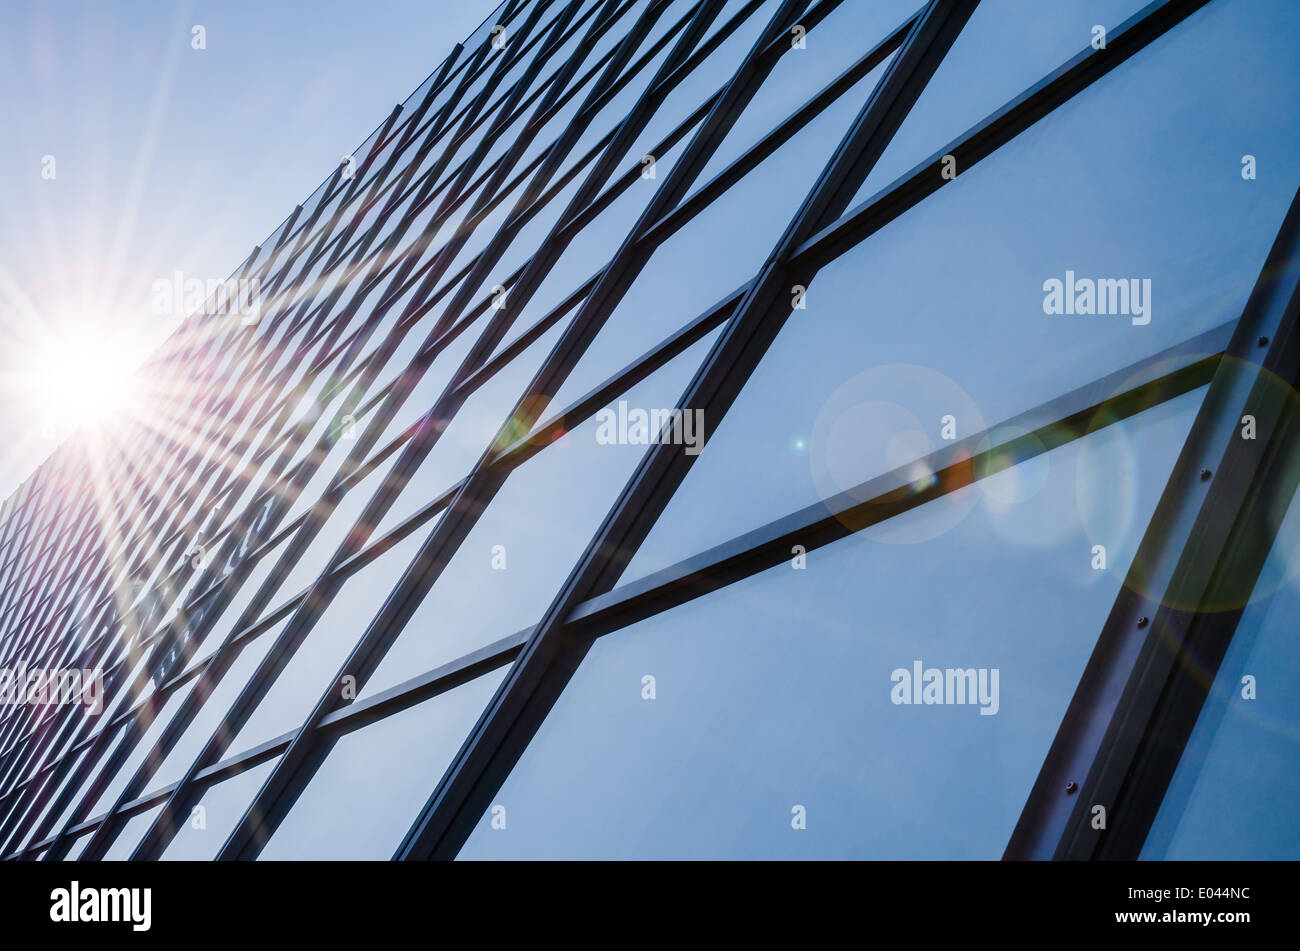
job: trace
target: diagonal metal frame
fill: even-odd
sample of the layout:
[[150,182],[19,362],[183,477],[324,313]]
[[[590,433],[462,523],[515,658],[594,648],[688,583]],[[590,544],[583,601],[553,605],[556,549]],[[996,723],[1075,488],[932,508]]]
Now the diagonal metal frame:
[[[253,841],[274,826],[327,750],[306,742],[289,752],[266,783],[231,836],[219,857],[232,857],[238,849],[260,849],[261,841]],[[407,448],[398,464],[398,478],[416,465],[432,446],[441,428],[428,424],[450,416],[452,400],[464,399],[455,392],[459,379],[483,357],[472,350],[458,371],[454,373],[448,391],[425,417],[426,422]],[[716,15],[721,4],[709,0],[699,6],[696,16],[643,96],[645,102],[652,102],[661,91],[656,82],[688,54],[701,32]],[[362,687],[369,674],[365,664],[357,662],[358,655],[371,655],[376,663],[385,646],[379,643],[382,638],[390,638],[396,633],[372,624],[350,656],[344,668]],[[623,156],[621,137],[617,136],[605,149],[606,160],[589,172],[587,185],[571,203],[571,210],[587,192],[593,192],[603,179],[596,176]],[[362,514],[359,524],[375,524],[396,497],[391,474],[389,483]],[[332,684],[308,718],[308,725],[322,716],[338,702]],[[629,137],[648,117],[648,109],[633,108],[631,116],[624,120],[623,127]],[[547,261],[535,255],[529,269],[548,268],[559,251],[555,249]],[[309,750],[317,762],[304,765],[305,755]],[[517,284],[513,290],[517,298],[521,292]],[[291,775],[295,786],[289,789]]]
[[[689,466],[692,457],[660,446],[650,450],[530,638],[529,642],[394,856],[401,859],[453,857],[585,654],[585,644],[563,629],[563,620],[577,603],[612,586],[625,553],[639,543],[657,512]],[[913,24],[903,45],[872,93],[693,380],[680,406],[701,407],[716,421],[736,395],[788,314],[790,281],[782,262],[825,219],[835,217],[883,150],[973,10],[975,2],[933,0]]]
[[[252,566],[251,559],[237,566],[234,574],[225,584],[222,593],[224,597],[219,603],[208,607],[224,609],[224,602],[230,598]],[[123,757],[114,756],[104,767],[102,771],[105,780],[115,772]],[[264,496],[260,503],[256,497],[241,518],[244,522],[267,503]],[[265,600],[261,596],[256,596],[246,610],[246,614],[253,614],[262,606],[257,602]],[[93,751],[85,765],[87,769],[98,760],[98,756]],[[74,811],[74,816],[85,808],[92,801],[88,795],[87,800]],[[57,845],[52,850],[51,857],[59,857],[62,853],[62,846]],[[272,591],[270,578],[268,581],[264,597],[269,598]],[[213,610],[206,616],[210,619],[215,619],[219,614],[220,610]],[[108,736],[100,736],[101,744],[107,743]],[[245,622],[251,622],[252,617],[240,618]],[[143,677],[138,683],[143,684]],[[238,622],[235,629],[240,628]]]
[[[1239,517],[1230,522],[1224,519],[1215,520],[1216,529],[1226,538],[1222,547],[1227,551],[1214,569],[1219,573],[1212,579],[1223,585],[1225,576],[1230,576],[1235,590],[1243,583],[1243,578],[1253,577],[1248,569],[1251,558],[1263,559],[1259,549],[1242,545],[1242,538],[1246,537],[1251,527],[1250,515],[1262,492],[1286,486],[1286,466],[1278,464],[1277,460],[1288,460],[1292,445],[1290,422],[1282,407],[1278,413],[1277,437],[1265,444],[1268,448],[1268,458],[1264,460],[1254,459],[1244,470],[1240,462],[1230,464],[1228,469],[1238,472],[1249,470],[1247,476],[1238,475],[1233,484]],[[1165,671],[1173,670],[1159,690],[1150,686],[1160,679],[1148,672],[1144,677],[1145,691],[1141,695],[1146,706],[1141,708],[1149,725],[1161,717],[1161,732],[1157,733],[1139,731],[1135,732],[1131,724],[1142,718],[1129,713],[1127,741],[1142,748],[1127,750],[1131,760],[1153,775],[1159,776],[1161,769],[1173,770],[1170,763],[1177,763],[1177,752],[1171,753],[1168,744],[1163,741],[1157,751],[1143,745],[1149,736],[1165,737],[1168,728],[1165,723],[1181,723],[1188,731],[1195,718],[1194,714],[1188,721],[1188,711],[1192,706],[1188,699],[1188,685],[1177,686],[1178,678],[1177,661],[1166,661]],[[789,260],[794,263],[814,267],[848,245],[839,243],[860,240],[861,235],[879,226],[879,222],[895,216],[902,211],[887,207],[882,201],[905,201],[908,207],[919,199],[920,190],[913,189],[914,195],[909,195],[908,183],[896,184],[887,190],[853,211],[824,227],[821,232],[809,235],[804,244],[794,248]],[[1202,4],[1154,4],[1133,19],[1143,28],[1159,27],[1153,34],[1143,38],[1135,31],[1125,31],[1126,38],[1133,38],[1132,49],[1122,55],[1127,56],[1141,48],[1170,25],[1179,21],[1189,12]],[[1193,630],[1188,636],[1188,643],[1205,643],[1221,647],[1226,645],[1226,638],[1231,636],[1231,627],[1225,628],[1222,618],[1216,618],[1214,624],[1202,619],[1202,614],[1195,614],[1196,623],[1190,625]],[[1111,852],[1104,858],[1119,854],[1126,848],[1132,850],[1134,841],[1140,846],[1146,828],[1134,819],[1127,819],[1128,825],[1123,835],[1115,834],[1104,838],[1110,843],[1105,848]],[[1132,801],[1144,803],[1154,816],[1154,809],[1159,803],[1159,798],[1151,796],[1149,783],[1141,788],[1149,791],[1132,795]],[[350,710],[340,710],[330,714],[330,723],[349,717]],[[1279,353],[1280,365],[1285,365],[1287,360],[1296,358],[1294,354]],[[1079,837],[1075,828],[1076,842],[1071,847],[1078,851],[1077,840],[1096,839],[1096,835]],[[580,602],[579,609],[600,599],[601,594]],[[1189,576],[1189,568],[1181,567],[1178,577],[1183,580]],[[1126,702],[1136,709],[1139,702],[1126,694]],[[576,608],[566,625],[578,620]],[[1168,20],[1167,25],[1160,27],[1158,21],[1162,16]],[[927,176],[913,175],[913,183],[919,184],[919,179]],[[1258,543],[1260,534],[1249,535],[1253,542]],[[535,628],[525,633],[531,637],[540,629]],[[1121,745],[1117,741],[1106,748],[1115,749]],[[1080,854],[1075,857],[1103,857],[1090,854]],[[1078,88],[1085,86],[1093,79],[1087,78]],[[977,152],[981,143],[976,143],[971,153]],[[1160,664],[1154,661],[1147,665],[1159,668]],[[1198,422],[1197,431],[1204,430],[1204,426]],[[27,530],[30,535],[33,525],[29,524]],[[1193,705],[1199,710],[1199,700]],[[1068,851],[1064,841],[1061,848]],[[987,149],[997,148],[995,143]],[[1213,631],[1212,636],[1204,632]],[[1036,90],[1026,93],[1027,97]],[[1140,830],[1140,836],[1133,831]],[[1136,809],[1130,814],[1137,815]],[[1179,742],[1177,750],[1182,748]]]
[[[1137,859],[1282,521],[1270,503],[1294,497],[1300,477],[1300,194],[1295,195],[1173,473],[1125,585],[1111,613],[1008,850],[1009,857],[1035,857],[1050,848],[1056,859]],[[1064,770],[1087,770],[1075,796],[1067,796],[1063,784],[1051,795]],[[1239,428],[1246,414],[1257,419],[1261,438],[1243,439]],[[1105,808],[1105,827],[1095,827],[1095,806]]]
[[[289,626],[281,634],[277,643],[250,682],[249,686],[236,703],[237,711],[233,706],[231,712],[218,730],[218,735],[225,734],[226,743],[237,730],[235,724],[250,714],[271,681],[264,668],[269,664],[280,666],[285,665],[324,607],[325,599],[315,593],[328,585],[337,588],[338,577],[330,574],[333,568],[327,568],[316,588],[301,604]],[[181,812],[174,802],[157,821],[140,845],[141,849],[154,848],[165,842],[175,830],[169,827],[173,818]],[[200,762],[210,757],[211,743],[200,756]],[[516,151],[522,149],[530,136],[526,135],[516,145]],[[563,82],[552,88],[552,98],[560,94]],[[609,21],[608,17],[597,24],[598,29],[608,28]],[[549,100],[545,100],[539,108],[539,113],[546,113]],[[484,138],[481,151],[488,147],[490,140],[490,136]],[[533,69],[541,68],[543,58],[539,57]],[[577,10],[577,4],[572,4],[569,11],[570,16]],[[443,252],[449,259],[454,253],[454,249],[449,255],[445,248]],[[340,559],[337,554],[330,565],[337,563]],[[613,4],[607,4],[607,12],[612,12]],[[409,380],[407,389],[414,386],[414,380]],[[520,93],[527,84],[522,82],[519,88]],[[578,64],[576,60],[571,64],[574,70]],[[190,790],[183,790],[182,795],[189,795]],[[370,436],[371,442],[377,432]],[[565,75],[572,75],[572,69]]]
[[[274,571],[263,587],[264,598],[258,595],[245,614],[259,612],[279,584],[281,571],[286,574],[289,567],[314,536],[323,519],[317,518],[307,522],[293,535],[289,548],[281,557],[280,570]],[[235,651],[225,651],[219,664],[209,665],[195,690],[191,692],[194,702],[187,709],[186,723],[173,722],[160,740],[166,739],[168,748],[181,737],[182,729],[197,711],[200,702],[206,695],[208,686],[223,674],[236,657]],[[86,860],[96,860],[102,857],[120,825],[120,819],[111,819],[100,825],[83,851],[81,857]],[[113,808],[114,812],[127,797],[137,793],[160,762],[158,744],[120,792]],[[580,5],[574,0],[553,24],[553,35],[558,35]],[[264,667],[259,667],[255,680],[260,682],[251,685],[240,696],[240,701],[247,701],[255,686],[262,691],[269,687],[270,680],[259,675],[264,674]],[[96,785],[115,774],[118,765],[112,762],[120,757],[114,755],[106,765]],[[538,4],[533,7],[526,30],[538,21],[546,8],[546,4]],[[535,74],[543,62],[543,57],[535,56],[525,76]],[[276,649],[286,643],[287,639],[283,633],[272,651],[275,656],[281,654]],[[363,452],[367,449],[364,436],[352,454]],[[479,102],[485,101],[491,86],[486,85],[478,98]],[[521,95],[528,82],[518,84],[515,95]],[[282,509],[293,503],[291,498],[280,503]],[[504,71],[510,64],[504,60],[498,68]],[[129,728],[142,733],[142,727],[134,724]],[[123,743],[121,753],[127,752]],[[240,627],[244,618],[235,627]],[[56,853],[57,845],[51,852]]]
[[[813,551],[859,529],[928,502],[939,493],[907,491],[908,473],[904,469],[871,480],[826,503],[810,506],[662,571],[580,604],[566,623],[584,636],[600,636],[685,602],[740,578],[785,561],[793,540]],[[1227,324],[1121,370],[927,457],[926,464],[941,475],[946,492],[1001,470],[1000,464],[1010,457],[1019,463],[1208,383],[1232,328]],[[330,714],[317,726],[323,735],[343,735],[457,686],[513,660],[535,628],[529,628]],[[280,755],[302,730],[296,729],[203,770],[200,775],[207,783],[222,780]],[[133,815],[159,804],[173,788],[169,786],[123,805],[123,816]],[[516,467],[537,449],[523,441],[498,463]],[[989,448],[987,444],[997,431],[1014,426],[1028,435]],[[74,826],[73,834],[94,829],[96,820]],[[613,380],[602,391],[621,392]],[[28,851],[38,851],[44,843],[34,843]],[[1148,381],[1131,386],[1140,377]],[[968,460],[962,451],[975,453]]]

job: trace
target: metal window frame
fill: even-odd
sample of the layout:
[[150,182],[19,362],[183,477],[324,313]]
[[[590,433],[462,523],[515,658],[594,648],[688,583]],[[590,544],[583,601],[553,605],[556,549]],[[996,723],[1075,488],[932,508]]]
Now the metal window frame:
[[[187,406],[209,408],[239,390],[245,408],[274,399],[276,424],[218,434],[236,461],[273,430],[272,446],[253,450],[239,476],[172,437],[156,442],[190,473],[180,510],[194,511],[208,482],[221,483],[210,499],[239,499],[267,462],[267,480],[222,534],[240,532],[269,499],[282,517],[323,458],[320,444],[282,474],[278,470],[301,451],[292,392],[276,392],[295,377],[287,341],[315,350],[308,376],[326,406],[348,384],[365,392],[404,336],[446,295],[448,302],[407,371],[371,400],[367,436],[327,487],[325,503],[263,538],[231,577],[197,594],[208,625],[219,619],[257,560],[288,539],[289,547],[212,656],[147,693],[142,670],[114,721],[97,730],[19,710],[0,723],[0,846],[10,857],[59,859],[88,834],[81,858],[100,858],[127,818],[164,804],[131,857],[155,859],[170,840],[184,808],[208,786],[275,757],[281,758],[217,857],[253,858],[339,737],[509,663],[510,671],[393,857],[453,858],[595,638],[783,561],[792,538],[811,549],[966,484],[973,475],[945,450],[931,458],[938,484],[918,493],[886,476],[850,495],[788,516],[647,578],[614,588],[619,573],[683,478],[693,458],[652,446],[539,623],[375,695],[343,706],[327,690],[300,728],[230,758],[210,740],[180,782],[143,794],[151,769],[139,769],[105,815],[80,819],[162,705],[187,683],[213,685],[246,644],[289,616],[289,624],[233,705],[249,715],[344,579],[444,513],[343,667],[368,677],[510,470],[540,450],[536,434],[559,432],[718,327],[724,328],[687,390],[686,403],[722,416],[738,394],[788,314],[785,291],[943,186],[938,162],[951,154],[967,169],[1193,14],[1210,0],[1156,0],[1110,33],[1105,51],[1086,50],[854,209],[844,207],[924,88],[978,0],[932,0],[890,36],[896,56],[757,276],[522,440],[484,454],[464,480],[376,541],[348,539],[310,588],[264,614],[289,568],[346,490],[396,451],[401,455],[360,522],[382,515],[465,397],[575,307],[578,312],[528,390],[553,394],[653,250],[877,63],[864,58],[687,199],[702,167],[777,59],[774,50],[798,12],[815,23],[839,2],[784,1],[728,86],[706,102],[685,154],[608,264],[495,358],[511,317],[493,317],[426,417],[380,449],[374,441],[436,354],[487,308],[473,297],[525,217],[539,208],[568,151],[547,149],[511,179],[512,166],[582,60],[578,49],[535,86],[570,21],[609,28],[632,4],[573,1],[548,21],[546,1],[504,3],[496,21],[523,15],[532,57],[523,75],[497,98],[488,70],[503,78],[528,52],[490,64],[484,36],[474,57],[449,56],[411,116],[399,105],[370,138],[362,176],[342,188],[337,170],[245,261],[284,295],[272,348],[260,354],[254,339],[188,320],[155,362],[252,359],[258,371],[242,386],[214,377]],[[1207,396],[1134,562],[1130,580],[1168,566],[1168,603],[1145,601],[1123,586],[1006,850],[1005,858],[1136,858],[1208,690],[1189,674],[1188,656],[1216,670],[1241,612],[1210,610],[1226,592],[1249,592],[1277,528],[1259,516],[1261,500],[1291,495],[1300,476],[1300,416],[1264,379],[1300,384],[1300,194],[1296,195],[1242,318],[1173,349],[1184,364],[1117,396],[1098,397],[1133,368],[1110,375],[1018,418],[1035,435],[998,448],[1021,459],[1087,434],[1102,410],[1120,418],[1208,383]],[[73,508],[50,491],[71,453],[57,454],[3,509],[0,580],[33,566],[40,576],[15,597],[6,583],[0,615],[15,618],[0,643],[56,654],[60,627],[75,611],[107,629],[83,642],[82,659],[113,652],[127,570],[147,569],[167,591],[180,591],[183,572],[166,572],[150,548],[169,551],[197,524],[189,516],[152,543],[143,529],[163,509],[147,469],[123,452],[114,464],[128,485],[125,527],[96,534],[85,509],[44,544],[31,542]],[[381,199],[408,223],[442,196],[425,233],[462,200],[474,199],[466,218],[481,221],[524,177],[537,174],[484,249],[454,275],[446,275],[466,232],[423,261],[387,235],[374,256],[367,249],[385,226],[384,213],[350,246],[347,235]],[[579,193],[539,248],[512,276],[531,295],[567,243],[619,190],[601,186],[663,94],[656,76],[625,123],[564,175],[594,163]],[[454,170],[445,167],[480,122],[506,129],[540,100],[520,139],[487,169],[478,170],[490,133]],[[90,602],[67,598],[65,551],[98,568],[109,593]],[[349,366],[387,312],[415,290],[364,369]],[[1273,424],[1258,443],[1224,438],[1246,407]],[[165,755],[199,710],[188,698],[148,755]],[[337,348],[330,328],[349,328],[363,296],[388,279],[375,311]],[[599,85],[618,79],[636,47],[621,40],[605,55]],[[719,16],[719,3],[703,0],[684,37],[692,48]],[[320,262],[346,273],[320,302],[310,286]],[[1114,820],[1100,835],[1089,823],[1091,802],[1110,803]],[[437,135],[455,127],[435,164],[413,181]],[[454,83],[459,85],[423,126],[423,110]],[[1213,481],[1193,487],[1191,475],[1213,458]],[[1077,798],[1067,798],[1060,778],[1085,775]],[[79,793],[82,798],[53,836],[44,834]],[[1134,611],[1152,615],[1151,631],[1134,630]],[[125,655],[113,667],[125,680],[137,662]],[[453,116],[456,103],[481,78],[483,87]],[[48,811],[34,835],[21,819]],[[48,808],[41,792],[65,790]]]

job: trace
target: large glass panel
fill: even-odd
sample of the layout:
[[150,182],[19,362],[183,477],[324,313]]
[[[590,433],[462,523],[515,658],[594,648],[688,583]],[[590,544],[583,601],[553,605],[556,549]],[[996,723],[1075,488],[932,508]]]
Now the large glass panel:
[[145,788],[153,790],[179,780],[217,727],[288,621],[286,617],[255,638],[253,642],[243,647],[233,663],[213,688],[177,743],[168,754]]
[[197,804],[203,811],[191,810],[191,816],[176,833],[173,839],[160,856],[163,861],[182,860],[206,861],[214,858],[250,804],[255,794],[278,762],[277,757],[206,789]]
[[341,738],[262,851],[260,859],[380,860],[391,857],[509,668],[504,667]]
[[129,859],[130,855],[162,808],[162,803],[130,818],[119,831],[112,843],[103,855],[103,861],[123,861]]
[[883,70],[879,68],[849,89],[775,152],[658,247],[555,396],[560,406],[570,403],[753,277],[767,258]]
[[1141,854],[1142,859],[1251,860],[1294,860],[1300,857],[1300,821],[1294,807],[1300,796],[1300,655],[1295,636],[1295,618],[1300,615],[1300,506],[1292,500],[1259,579],[1244,610]]
[[886,0],[870,3],[843,0],[828,16],[802,37],[803,46],[795,46],[799,39],[792,35],[790,45],[736,121],[702,172],[695,190],[720,172],[815,95],[839,77],[918,9],[918,0]]
[[[1144,0],[1053,0],[1048,4],[1037,0],[981,0],[854,200],[864,200],[1031,86],[1093,43],[1095,26],[1111,32],[1145,5]],[[809,34],[809,45],[815,41],[815,34]]]
[[412,534],[376,560],[360,569],[345,582],[229,747],[232,752],[242,752],[262,742],[299,727],[370,624],[418,550],[427,532],[421,531]]
[[[993,859],[1001,855],[1204,394],[1198,390],[995,474],[896,518],[598,639],[461,852],[461,858],[682,858]],[[1107,546],[1106,568],[1095,570],[1094,544]]]
[[[882,473],[907,465],[944,443],[944,417],[954,417],[954,435],[962,439],[1239,317],[1300,179],[1300,61],[1280,35],[1289,17],[1300,30],[1300,6],[1264,17],[1272,32],[1242,25],[1260,17],[1215,15],[1214,4],[985,160],[820,271],[729,413],[712,427],[709,444],[625,576],[635,578]],[[1107,314],[1051,313],[1053,294],[1078,280],[1070,302],[1089,301]],[[1261,162],[1269,155],[1270,181],[1241,179],[1245,142]],[[1244,75],[1259,67],[1278,79],[1262,85]],[[737,488],[736,471],[764,473]]]
[[[360,694],[366,697],[535,623],[550,603],[647,449],[644,441],[637,442],[633,412],[673,407],[713,340],[707,337],[625,393],[621,399],[564,435],[516,469],[481,515]],[[615,419],[621,414],[629,422],[620,432]],[[692,434],[683,427],[683,438]]]

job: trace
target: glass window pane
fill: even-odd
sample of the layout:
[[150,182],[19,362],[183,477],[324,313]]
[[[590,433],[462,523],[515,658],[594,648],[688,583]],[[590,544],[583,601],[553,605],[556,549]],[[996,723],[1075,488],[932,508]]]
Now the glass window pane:
[[[712,95],[727,84],[779,7],[777,0],[765,0],[728,35],[666,95],[628,151],[619,170],[637,164],[645,154],[651,154],[661,141]],[[706,31],[706,40],[713,37],[748,5],[742,0],[728,0]]]
[[[1146,5],[1144,0],[1054,0],[1048,4],[1035,0],[982,0],[971,16],[855,198],[855,202],[867,198],[1092,44],[1094,26],[1100,25],[1110,32]],[[809,35],[810,47],[816,34]]]
[[103,856],[103,861],[126,861],[162,808],[162,803],[130,818],[119,831],[116,837]]
[[[1203,389],[1177,398],[807,555],[805,569],[787,562],[597,640],[494,801],[506,809],[506,829],[493,829],[489,814],[469,837],[460,858],[996,859],[1007,842],[1202,398]],[[925,672],[917,689],[930,685],[929,704],[912,691],[916,664],[943,678],[939,692]],[[1108,569],[1092,570],[1092,545],[1108,545]]]
[[148,784],[147,788],[156,789],[179,780],[209,739],[231,705],[288,621],[287,617],[258,636],[252,643],[245,646],[202,704],[194,718]]
[[[1108,147],[1106,165],[1143,165],[1158,146],[1161,157],[1172,157],[1189,142],[1196,142],[1195,153],[1162,168],[1171,173],[1165,188],[1178,188],[1188,166],[1207,166],[1187,192],[1213,212],[1229,197],[1240,199],[1242,143],[1250,142],[1251,154],[1268,153],[1280,168],[1291,163],[1296,151],[1296,61],[1286,41],[1300,26],[1300,10],[1286,0],[1230,1],[1207,5],[1079,98],[1099,97],[1111,85],[1125,85],[1123,92],[1105,94],[1113,102],[1128,101],[1113,117],[1139,109],[1159,114],[1155,121],[1138,116],[1112,124],[1119,141],[1091,134],[1077,137],[1079,164],[1097,160],[1091,152],[1106,140],[1123,148],[1117,155]],[[1075,1],[1040,5],[1028,0],[999,0],[996,4],[982,3],[937,75],[854,200],[865,200],[1088,44],[1093,24],[1115,25],[1143,5],[1135,0]],[[1002,55],[994,17],[1005,7],[1015,7],[1015,55]],[[1130,218],[1160,221],[1160,213],[1141,204],[1127,205],[1108,192],[1107,203],[1130,208]],[[999,76],[996,86],[970,81],[971,76]],[[1069,33],[1061,32],[1058,16],[1072,23]],[[1221,160],[1234,174],[1219,177]],[[1028,62],[1046,67],[1030,74]],[[1060,220],[1079,220],[1059,210]],[[1049,167],[1055,159],[1044,156],[1040,161]],[[1220,128],[1202,129],[1208,121]]]
[[262,742],[299,727],[363,634],[417,552],[428,532],[417,531],[372,562],[360,569],[345,582],[230,746],[231,752],[242,752]]
[[258,857],[265,859],[383,860],[392,856],[509,668],[504,667],[341,738]]
[[753,277],[767,258],[883,70],[878,68],[847,91],[775,152],[658,247],[570,375],[559,388],[555,400],[566,406]]
[[[1215,17],[1212,5],[1013,141],[821,270],[808,286],[804,310],[794,310],[730,412],[712,427],[709,444],[624,577],[637,577],[916,459],[942,444],[942,419],[953,415],[961,439],[1239,317],[1300,180],[1300,60],[1293,56],[1278,13],[1266,17],[1274,33],[1242,26],[1253,17]],[[1145,314],[1047,314],[1045,284],[1110,280],[1139,288]],[[1242,141],[1277,163],[1268,183],[1240,178]],[[1283,81],[1259,85],[1241,74],[1244,69],[1265,68]],[[736,491],[736,470],[764,473]],[[1242,109],[1243,88],[1259,103]],[[1292,7],[1295,28],[1300,30],[1300,7]]]
[[889,0],[867,3],[844,1],[804,36],[804,48],[789,48],[783,55],[739,117],[700,176],[700,184],[709,181],[815,95],[839,77],[917,10],[917,0]]
[[[552,600],[647,449],[644,444],[600,442],[600,413],[561,437],[516,469],[473,527],[360,694],[373,694],[535,623]],[[629,410],[674,406],[712,342],[712,337],[700,341],[623,396]]]
[[197,827],[195,818],[186,821],[160,856],[163,861],[179,860],[206,861],[214,858],[247,809],[253,798],[278,761],[277,757],[206,789],[197,804],[203,808],[201,825]]

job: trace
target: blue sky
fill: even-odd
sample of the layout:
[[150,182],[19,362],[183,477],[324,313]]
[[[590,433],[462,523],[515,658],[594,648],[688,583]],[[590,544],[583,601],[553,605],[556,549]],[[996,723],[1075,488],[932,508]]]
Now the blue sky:
[[[180,269],[188,276],[223,279],[389,114],[498,4],[497,0],[382,0],[363,5],[339,0],[142,0],[7,1],[0,16],[0,97],[6,130],[0,163],[0,498],[6,497],[55,446],[41,434],[39,384],[49,368],[50,353],[69,346],[108,347],[114,362],[141,361],[173,329],[175,319],[150,313],[149,284]],[[193,26],[205,27],[206,49],[191,48]],[[41,175],[52,155],[53,179]]]

